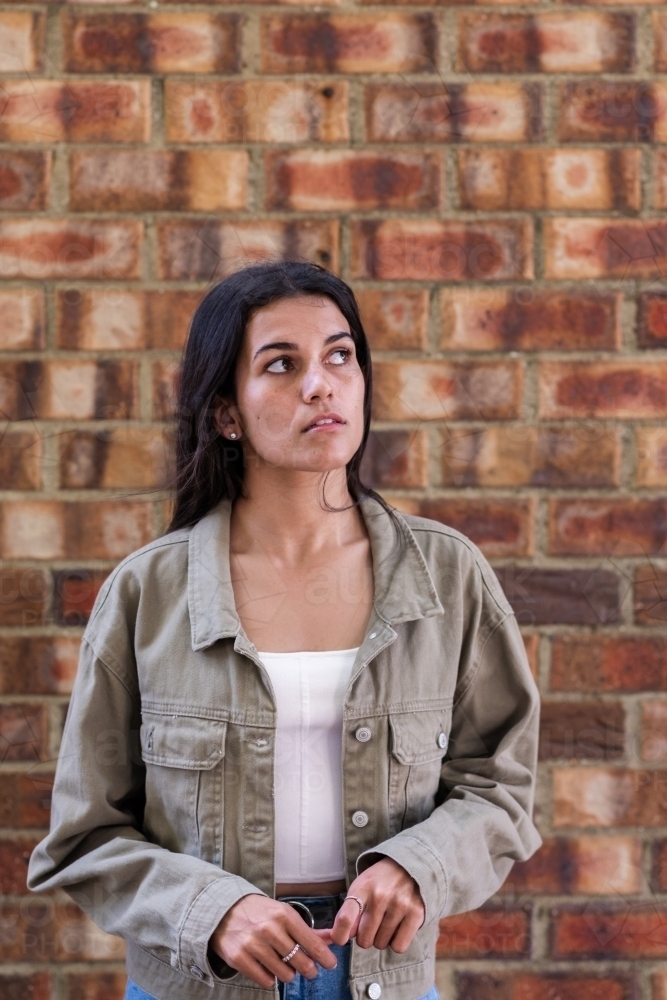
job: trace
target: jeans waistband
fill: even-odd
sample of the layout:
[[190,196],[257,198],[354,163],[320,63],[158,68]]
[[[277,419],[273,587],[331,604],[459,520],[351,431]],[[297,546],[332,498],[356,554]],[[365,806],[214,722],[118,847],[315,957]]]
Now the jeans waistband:
[[[334,920],[346,897],[346,892],[333,895],[305,896],[295,896],[291,895],[277,897],[279,901],[297,904],[294,908],[304,920],[316,929],[323,929],[333,927]],[[308,915],[312,915],[312,922]]]

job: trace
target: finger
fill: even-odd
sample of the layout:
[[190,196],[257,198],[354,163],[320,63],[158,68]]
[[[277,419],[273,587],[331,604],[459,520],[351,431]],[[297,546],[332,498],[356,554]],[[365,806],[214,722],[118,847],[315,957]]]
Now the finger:
[[233,967],[265,989],[271,989],[275,984],[275,976],[260,963],[247,953],[233,966]]
[[420,911],[415,914],[409,914],[401,921],[394,935],[389,943],[393,951],[397,953],[402,953],[406,951],[415,935],[417,931],[421,926],[423,922],[423,913]]
[[332,932],[332,928],[328,928],[324,929],[315,929],[314,931],[317,935],[326,945],[330,945],[332,942],[331,934]]
[[356,934],[359,923],[360,915],[360,910],[358,905],[354,899],[348,899],[341,907],[336,915],[332,931],[332,942],[338,945],[344,945]]
[[385,914],[386,908],[386,903],[375,900],[368,905],[361,917],[356,935],[356,940],[358,945],[363,948],[369,948],[373,943],[378,930]]
[[287,930],[294,940],[300,944],[315,962],[328,969],[336,968],[337,962],[335,955],[314,930],[309,927],[298,915],[294,914],[294,910],[290,907],[290,912],[287,918]]
[[384,950],[389,944],[402,921],[404,916],[404,911],[400,909],[392,909],[388,908],[386,911],[374,938],[373,945],[377,950]]

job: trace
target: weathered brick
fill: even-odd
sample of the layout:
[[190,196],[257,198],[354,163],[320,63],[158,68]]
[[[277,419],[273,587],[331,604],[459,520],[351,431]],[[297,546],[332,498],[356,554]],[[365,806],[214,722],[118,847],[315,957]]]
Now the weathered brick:
[[387,290],[360,288],[355,291],[366,333],[373,351],[386,350],[425,350],[427,343],[429,298],[428,291],[419,289]]
[[[641,869],[642,843],[638,837],[608,835],[584,835],[572,837],[546,837],[541,848],[529,861],[515,864],[500,892],[522,898],[527,894],[571,895],[575,894],[610,895],[641,892],[643,881]],[[584,989],[583,993],[576,992],[571,1000],[588,996]],[[542,994],[538,991],[525,994],[533,999]],[[559,989],[558,995],[564,997]]]
[[[0,570],[0,625],[5,626],[35,627],[46,624],[51,586],[48,577],[42,569],[6,566]],[[4,656],[0,647],[0,664]]]
[[620,702],[611,703],[607,701],[557,702],[542,700],[540,712],[540,732],[539,759],[562,761],[577,759],[600,762],[617,759],[623,756],[625,745],[625,710]]
[[49,973],[41,971],[30,974],[3,973],[0,977],[0,994],[4,1000],[51,1000],[51,977]]
[[428,480],[426,434],[422,431],[386,430],[377,430],[370,433],[361,468],[361,479],[367,484],[378,490],[389,488],[413,488],[426,487]]
[[664,763],[667,759],[667,700],[654,698],[641,704],[640,756],[642,760],[652,763]]
[[440,347],[444,350],[464,351],[515,350],[614,350],[621,346],[620,315],[622,297],[621,293],[605,292],[534,290],[524,286],[516,289],[496,288],[443,288],[440,293],[441,325]]
[[160,429],[132,427],[109,430],[89,431],[81,430],[62,433],[59,437],[59,487],[72,489],[101,489],[153,487],[165,485],[167,477],[168,443]]
[[383,83],[367,85],[365,92],[366,137],[369,141],[453,142],[538,141],[542,134],[542,90],[538,84],[513,82],[433,83],[420,81],[413,83]]
[[67,694],[71,691],[78,660],[80,640],[63,636],[27,638],[20,636],[5,636],[0,651],[0,694]]
[[588,80],[562,83],[559,90],[558,135],[560,141],[594,141],[663,142],[667,133],[667,85],[657,82]]
[[592,218],[549,218],[544,220],[545,277],[558,279],[615,278],[625,279],[640,278],[661,280],[667,266],[667,223],[661,219],[627,220]]
[[4,764],[16,762],[36,762],[48,759],[48,719],[46,707],[30,703],[23,704],[0,704],[0,761]]
[[534,551],[534,503],[532,499],[511,499],[487,497],[483,499],[472,498],[464,500],[445,498],[411,499],[395,497],[392,501],[396,507],[405,512],[439,521],[468,536],[479,546],[488,558],[522,557],[532,555]]
[[[101,931],[74,903],[56,903],[51,897],[31,899],[30,907],[18,902],[3,903],[5,917],[11,929],[0,941],[0,961],[34,963],[104,961],[117,960],[125,956],[124,940]],[[39,928],[40,933],[35,933],[35,926]]]
[[588,500],[554,499],[549,506],[549,553],[553,555],[576,555],[639,556],[644,557],[661,553],[667,539],[667,504],[664,500],[638,499],[612,499]]
[[[4,895],[13,895],[26,894],[28,890],[26,884],[28,863],[31,853],[37,842],[33,839],[24,838],[13,840],[2,838],[0,842],[0,892]],[[4,984],[0,978],[0,992],[4,1000],[5,994],[1,992]]]
[[536,210],[545,209],[638,210],[641,206],[640,171],[640,151],[632,149],[467,149],[457,151],[459,197],[461,208],[485,210]]
[[[380,4],[384,6],[431,6],[438,7],[460,5],[460,0],[420,0],[359,0],[360,6],[371,6]],[[484,4],[484,6],[502,5],[506,5],[506,0],[470,0],[470,5],[479,4]],[[512,6],[535,4],[540,1],[539,0],[520,0]],[[295,0],[284,0],[284,2],[295,2]],[[296,0],[296,2],[305,2],[305,0]]]
[[667,362],[633,361],[612,361],[608,362],[542,361],[539,367],[539,413],[541,417],[555,419],[578,418],[619,418],[634,419],[664,416],[667,409]]
[[226,221],[210,219],[159,222],[157,226],[158,234],[159,277],[164,279],[199,280],[211,281],[218,280],[239,267],[259,260],[292,257],[306,258],[334,270],[338,267],[339,226],[337,220],[316,221],[297,219],[285,221],[271,219]]
[[436,20],[429,13],[385,13],[381,19],[372,14],[308,13],[304,14],[266,15],[261,18],[261,68],[264,73],[396,73],[434,70],[437,44]]
[[626,635],[606,636],[594,635],[563,635],[554,637],[552,646],[551,689],[557,691],[591,692],[616,692],[667,691],[667,649],[661,638],[641,635]]
[[53,573],[53,613],[56,624],[69,627],[86,626],[98,593],[108,574],[105,570],[77,569],[67,569]]
[[152,539],[150,504],[145,502],[103,501],[84,503],[42,500],[44,501],[4,501],[0,512],[2,519],[0,550],[2,557],[12,559],[120,559]]
[[349,140],[348,105],[349,86],[345,80],[303,81],[296,80],[190,81],[168,79],[165,84],[165,110],[167,139],[173,142],[251,142],[274,143],[339,142]]
[[666,1000],[667,996],[667,970],[662,970],[658,970],[653,972],[651,979],[652,1000]]
[[590,904],[567,908],[558,908],[552,916],[553,930],[551,954],[556,958],[617,959],[664,959],[667,955],[667,908],[653,902],[648,904],[594,906]]
[[0,481],[4,489],[32,490],[41,488],[42,437],[33,431],[12,428],[4,432],[0,440]]
[[591,827],[664,826],[667,822],[667,771],[659,769],[653,770],[627,769],[616,767],[556,767],[553,772],[553,827]]
[[0,350],[42,350],[45,345],[45,324],[44,295],[42,290],[30,288],[0,290]]
[[654,207],[657,209],[663,209],[667,208],[667,156],[664,150],[656,150],[654,156]]
[[667,621],[667,570],[650,563],[639,564],[635,569],[634,610],[635,620],[638,625],[658,626],[663,627]]
[[5,361],[0,363],[0,407],[7,418],[15,420],[44,419],[68,420],[105,419],[129,419],[137,416],[138,370],[136,362],[120,360],[60,360],[56,361]]
[[240,69],[240,15],[231,13],[226,14],[203,12],[174,13],[170,12],[109,14],[65,11],[62,16],[65,69],[70,72],[147,73],[234,73]]
[[173,419],[175,413],[177,393],[177,383],[179,368],[178,363],[174,361],[156,361],[152,367],[152,395],[153,399],[152,416],[154,420],[168,421]]
[[538,678],[539,658],[539,633],[526,633],[524,630],[522,637],[531,672],[534,678]]
[[624,971],[601,973],[573,970],[564,972],[515,970],[511,972],[461,972],[457,974],[458,1000],[625,1000],[634,1000],[637,992],[633,975]]
[[438,152],[386,153],[346,150],[305,150],[294,151],[273,151],[265,153],[265,203],[267,208],[309,211],[343,211],[356,209],[397,208],[403,210],[436,208],[440,205],[443,164]]
[[73,288],[56,292],[56,345],[63,349],[100,350],[104,351],[157,349],[179,350],[183,347],[191,318],[202,296],[202,292],[182,290],[177,291],[161,290],[135,291],[113,288],[86,290]]
[[443,281],[528,279],[533,277],[533,248],[532,227],[528,220],[509,219],[503,220],[442,221],[436,218],[414,220],[392,218],[355,221],[352,226],[353,275],[358,278],[374,278],[380,280],[420,280]]
[[64,82],[46,79],[18,80],[2,80],[3,102],[0,120],[0,141],[7,142],[145,142],[149,139],[151,122],[150,81],[68,80]]
[[419,361],[379,360],[374,364],[373,411],[376,420],[511,419],[520,416],[523,369],[518,361]]
[[0,12],[0,73],[26,73],[39,71],[44,67],[45,15],[43,11],[5,11]]
[[226,151],[199,150],[195,151],[164,151],[156,152],[107,150],[100,152],[77,152],[70,156],[70,209],[87,211],[211,211],[246,208],[248,195],[247,182],[249,159],[248,153],[242,150]]
[[440,922],[440,931],[436,947],[437,958],[455,959],[459,958],[474,959],[489,958],[516,959],[529,957],[531,950],[530,911],[528,907],[517,907],[488,905],[473,911],[444,918]]
[[663,10],[653,12],[652,17],[652,31],[654,42],[654,68],[656,72],[667,72],[667,13]]
[[[28,772],[13,773],[9,772],[0,773],[0,822],[4,828],[49,828],[51,793],[53,782],[53,773],[32,770]],[[24,1000],[22,994],[19,1000]]]
[[4,218],[0,222],[0,272],[3,278],[58,279],[98,278],[121,279],[139,278],[141,274],[140,252],[143,238],[143,225],[137,220],[90,220],[45,218],[15,219]]
[[523,625],[562,624],[600,625],[619,621],[621,597],[620,588],[621,577],[617,573],[607,570],[554,569],[535,566],[522,566],[506,565],[495,570],[507,597],[513,607],[518,620]]
[[20,211],[38,211],[49,208],[51,168],[52,155],[50,151],[20,151],[1,150],[0,155],[0,209]]
[[590,12],[570,12],[565,13],[542,13],[533,15],[466,13],[458,14],[457,70],[470,72],[545,72],[549,73],[624,72],[633,68],[635,22],[633,15]]
[[[652,881],[654,891],[661,892],[667,891],[667,839],[662,838],[653,842],[652,849]],[[667,983],[660,983],[660,991],[657,995],[654,987],[654,997],[667,995],[663,992],[667,987]]]
[[637,342],[640,348],[650,349],[667,347],[667,293],[646,292],[639,297],[638,306],[638,319]]
[[[70,972],[65,976],[66,994],[68,1000],[123,1000],[127,981],[127,974],[119,972]],[[607,998],[607,1000],[615,1000],[615,998]]]

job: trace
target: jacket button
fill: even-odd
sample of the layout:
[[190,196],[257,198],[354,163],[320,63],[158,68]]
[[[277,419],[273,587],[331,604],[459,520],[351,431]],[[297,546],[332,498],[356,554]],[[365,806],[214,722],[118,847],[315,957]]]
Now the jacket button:
[[356,827],[360,828],[364,827],[368,824],[369,820],[368,814],[363,811],[359,810],[353,813],[352,818],[352,822]]
[[443,750],[447,749],[448,741],[448,737],[444,732],[440,732],[437,739],[437,743],[439,748]]
[[356,739],[360,742],[366,742],[370,740],[372,735],[370,728],[366,727],[360,727],[355,734]]
[[379,1000],[382,992],[381,985],[375,982],[370,984],[367,989],[367,994],[370,1000]]
[[191,965],[189,970],[192,975],[197,979],[202,980],[204,977],[204,973],[197,965]]

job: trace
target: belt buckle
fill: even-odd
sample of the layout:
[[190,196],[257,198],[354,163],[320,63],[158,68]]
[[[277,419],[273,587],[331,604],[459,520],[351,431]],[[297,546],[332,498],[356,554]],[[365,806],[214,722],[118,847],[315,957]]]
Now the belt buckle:
[[303,919],[310,925],[311,929],[314,929],[315,923],[315,919],[311,911],[307,905],[299,900],[293,899],[284,899],[283,901],[299,911]]

